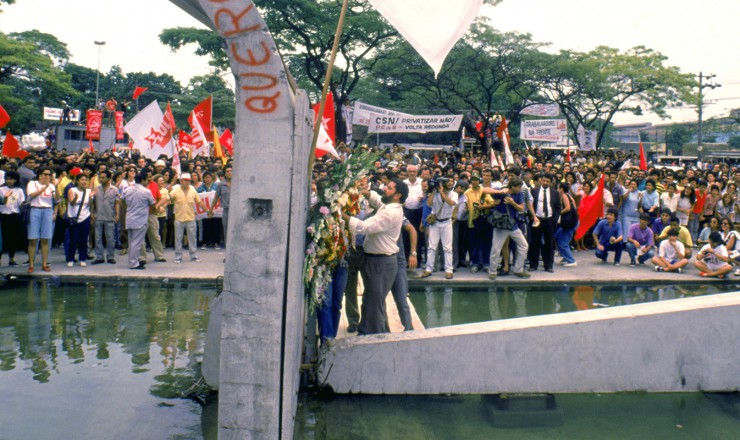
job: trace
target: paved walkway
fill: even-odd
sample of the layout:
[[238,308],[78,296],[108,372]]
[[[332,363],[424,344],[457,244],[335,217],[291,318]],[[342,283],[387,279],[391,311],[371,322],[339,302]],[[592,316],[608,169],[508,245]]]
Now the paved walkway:
[[[409,272],[409,285],[414,287],[428,285],[467,285],[485,283],[520,284],[565,283],[583,284],[594,283],[616,283],[689,282],[740,282],[740,278],[731,274],[724,280],[702,278],[692,264],[687,265],[683,274],[659,272],[654,272],[654,266],[650,264],[629,267],[629,256],[624,253],[620,267],[610,263],[601,263],[591,251],[574,253],[579,266],[566,268],[555,264],[554,273],[548,273],[541,269],[532,273],[532,278],[522,279],[512,275],[503,277],[499,276],[496,281],[490,281],[486,272],[471,273],[466,267],[456,270],[453,280],[445,280],[443,272],[437,271],[430,277],[420,280],[421,268]],[[165,249],[165,256],[168,261],[163,263],[154,263],[152,254],[148,254],[148,262],[146,270],[128,270],[127,255],[116,254],[117,265],[101,264],[81,267],[77,263],[71,268],[67,268],[62,249],[56,248],[51,251],[52,272],[42,272],[38,255],[34,274],[27,274],[28,265],[12,267],[7,265],[7,255],[3,256],[0,274],[22,277],[44,277],[57,276],[64,279],[95,278],[161,280],[167,278],[173,281],[180,280],[212,280],[223,275],[224,266],[223,261],[226,255],[226,249],[216,250],[212,249],[198,250],[198,255],[203,261],[199,263],[191,262],[186,253],[182,264],[174,264],[174,250]],[[19,254],[16,259],[20,264],[26,260],[26,254]]]
[[[28,265],[23,265],[12,267],[7,265],[7,255],[3,256],[0,274],[31,278],[57,276],[64,280],[72,280],[85,278],[108,279],[128,279],[186,281],[209,281],[223,275],[224,267],[225,249],[217,250],[212,249],[198,250],[198,255],[203,262],[191,262],[186,249],[182,264],[174,264],[174,249],[165,249],[165,256],[167,262],[157,263],[153,262],[153,255],[149,252],[147,265],[145,270],[129,270],[128,265],[128,255],[121,255],[116,251],[116,264],[105,263],[96,265],[90,265],[91,260],[87,260],[87,267],[80,267],[78,262],[72,267],[67,267],[63,251],[57,248],[50,251],[51,272],[45,272],[41,270],[41,258],[37,255],[34,274],[27,274]],[[16,255],[15,262],[22,263],[27,260],[26,253]]]

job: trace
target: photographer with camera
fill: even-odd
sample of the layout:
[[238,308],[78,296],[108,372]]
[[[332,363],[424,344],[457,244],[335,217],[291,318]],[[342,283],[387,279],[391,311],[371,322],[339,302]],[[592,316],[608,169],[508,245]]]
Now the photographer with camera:
[[438,245],[441,241],[444,257],[445,279],[453,279],[453,231],[451,218],[453,209],[457,203],[458,195],[454,190],[454,180],[443,177],[437,177],[430,180],[426,204],[431,207],[431,213],[427,218],[429,236],[426,265],[425,270],[420,277],[425,278],[431,276],[433,271],[435,258]]
[[730,259],[729,254],[724,244],[720,233],[716,231],[711,233],[709,237],[710,243],[703,246],[697,255],[694,265],[700,272],[700,276],[705,277],[711,277],[724,278],[728,273],[732,271],[732,265],[729,263]]

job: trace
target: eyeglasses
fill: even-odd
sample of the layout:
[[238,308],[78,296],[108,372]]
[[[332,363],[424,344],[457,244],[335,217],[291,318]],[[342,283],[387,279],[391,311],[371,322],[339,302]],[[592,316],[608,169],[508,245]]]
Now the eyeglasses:
[[51,176],[51,173],[41,173],[42,176]]

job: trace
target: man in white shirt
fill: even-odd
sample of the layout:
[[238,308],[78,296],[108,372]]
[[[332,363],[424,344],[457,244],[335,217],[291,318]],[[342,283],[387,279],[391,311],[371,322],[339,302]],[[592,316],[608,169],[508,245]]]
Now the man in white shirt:
[[[415,165],[408,165],[407,170],[408,178],[404,180],[409,189],[409,193],[403,206],[404,215],[409,221],[417,233],[417,237],[423,237],[420,231],[423,207],[424,195],[421,185],[421,180],[418,176],[418,167]],[[408,233],[402,232],[403,236],[405,256],[407,260],[411,252],[421,253],[421,240],[418,240],[416,249],[410,249]]]
[[363,246],[365,254],[365,259],[362,274],[364,292],[360,323],[358,327],[358,335],[363,335],[390,332],[385,306],[385,299],[395,280],[398,268],[397,260],[395,255],[399,250],[396,242],[399,236],[403,220],[403,205],[408,195],[408,186],[402,181],[398,179],[392,179],[385,187],[382,200],[385,204],[379,208],[375,215],[365,220],[343,214],[344,221],[348,223],[351,233],[365,235]]
[[441,241],[444,255],[445,279],[452,279],[454,270],[452,253],[453,247],[453,236],[452,219],[453,209],[457,203],[458,195],[453,189],[454,183],[453,179],[445,179],[438,183],[438,185],[430,194],[427,199],[427,205],[431,206],[431,211],[436,217],[436,221],[428,226],[429,238],[425,271],[421,275],[422,279],[432,275],[436,253],[438,245]]
[[657,256],[653,257],[651,260],[655,266],[655,271],[677,272],[681,273],[683,269],[689,262],[685,255],[685,249],[683,243],[678,240],[679,232],[671,228],[668,232],[668,239],[661,242]]

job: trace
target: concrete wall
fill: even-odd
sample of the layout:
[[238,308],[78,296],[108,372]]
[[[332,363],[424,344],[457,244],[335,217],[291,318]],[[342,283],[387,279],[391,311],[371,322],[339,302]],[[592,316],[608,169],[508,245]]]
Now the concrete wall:
[[307,162],[310,143],[309,103],[306,95],[294,90],[271,35],[253,3],[248,0],[198,0],[185,3],[194,11],[202,10],[225,42],[236,84],[236,126],[234,144],[235,162],[230,200],[227,251],[221,306],[220,347],[206,351],[220,356],[217,376],[219,383],[219,439],[292,438],[294,413],[296,409],[302,335],[303,298],[301,277],[308,192]]
[[456,326],[395,334],[347,338],[336,342],[326,353],[320,364],[320,377],[338,393],[396,394],[481,393],[574,393],[640,391],[662,392],[736,390],[740,389],[740,351],[737,346],[740,328],[740,293],[729,293],[597,310],[550,315]]

